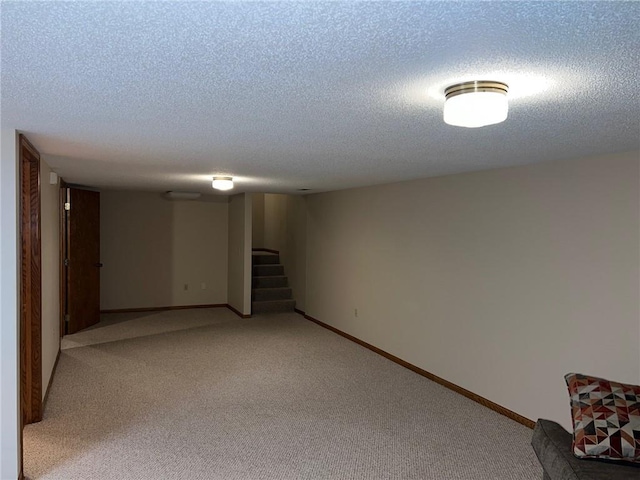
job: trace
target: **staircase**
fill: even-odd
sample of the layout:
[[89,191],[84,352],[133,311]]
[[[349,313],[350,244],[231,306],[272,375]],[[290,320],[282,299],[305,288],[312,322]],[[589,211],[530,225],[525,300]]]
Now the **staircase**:
[[252,257],[252,314],[283,312],[290,312],[294,311],[295,305],[295,301],[292,297],[292,292],[288,285],[288,280],[284,273],[284,267],[280,262],[279,255],[273,253],[261,251],[254,251]]

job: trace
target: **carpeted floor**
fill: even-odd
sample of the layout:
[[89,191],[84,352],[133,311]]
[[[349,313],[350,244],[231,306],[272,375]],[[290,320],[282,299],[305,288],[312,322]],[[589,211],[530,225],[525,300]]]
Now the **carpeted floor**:
[[99,323],[74,334],[64,336],[61,343],[61,350],[126,339],[146,336],[173,331],[182,330],[230,321],[238,318],[233,312],[226,308],[218,308],[216,309],[194,309],[184,312],[178,311],[140,312],[132,313],[108,314],[102,315]]
[[[125,338],[102,344],[94,327],[90,345],[63,349],[43,420],[24,429],[24,467],[28,479],[101,480],[219,479],[229,480],[282,479],[539,479],[543,474],[529,444],[532,431],[294,314],[278,314],[242,320],[221,308],[144,314],[126,317],[110,316],[107,338],[113,338],[116,323],[126,330]],[[181,321],[184,329],[169,328]],[[170,331],[162,331],[163,321]]]

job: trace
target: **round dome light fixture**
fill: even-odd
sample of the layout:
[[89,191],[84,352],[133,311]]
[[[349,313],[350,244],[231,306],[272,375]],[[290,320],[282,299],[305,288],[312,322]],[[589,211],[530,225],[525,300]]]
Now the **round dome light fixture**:
[[218,176],[214,177],[213,176],[212,187],[215,189],[223,191],[233,189],[234,186],[233,177],[225,176]]
[[508,85],[502,82],[494,81],[470,81],[450,86],[445,89],[444,122],[450,125],[471,128],[475,128],[499,123],[505,121],[508,115],[508,102],[507,97]]

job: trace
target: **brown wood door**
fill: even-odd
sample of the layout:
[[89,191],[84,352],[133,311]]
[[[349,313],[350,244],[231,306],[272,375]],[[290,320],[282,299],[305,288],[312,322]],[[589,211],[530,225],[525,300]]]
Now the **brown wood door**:
[[40,210],[40,154],[24,136],[19,135],[20,190],[20,209],[21,223],[20,227],[21,249],[20,300],[20,357],[21,413],[22,424],[27,424],[40,421],[42,417],[42,375],[41,352],[41,233]]
[[98,192],[73,188],[69,188],[69,199],[70,209],[66,211],[68,232],[67,237],[67,312],[66,333],[71,334],[100,322],[100,197]]

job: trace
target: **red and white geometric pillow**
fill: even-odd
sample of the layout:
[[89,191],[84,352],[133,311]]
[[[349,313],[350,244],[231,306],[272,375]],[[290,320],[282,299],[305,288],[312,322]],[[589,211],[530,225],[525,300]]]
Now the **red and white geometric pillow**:
[[570,373],[565,378],[569,391],[574,431],[573,438],[573,452],[576,457],[631,461],[640,463],[640,386],[624,384],[582,374]]

